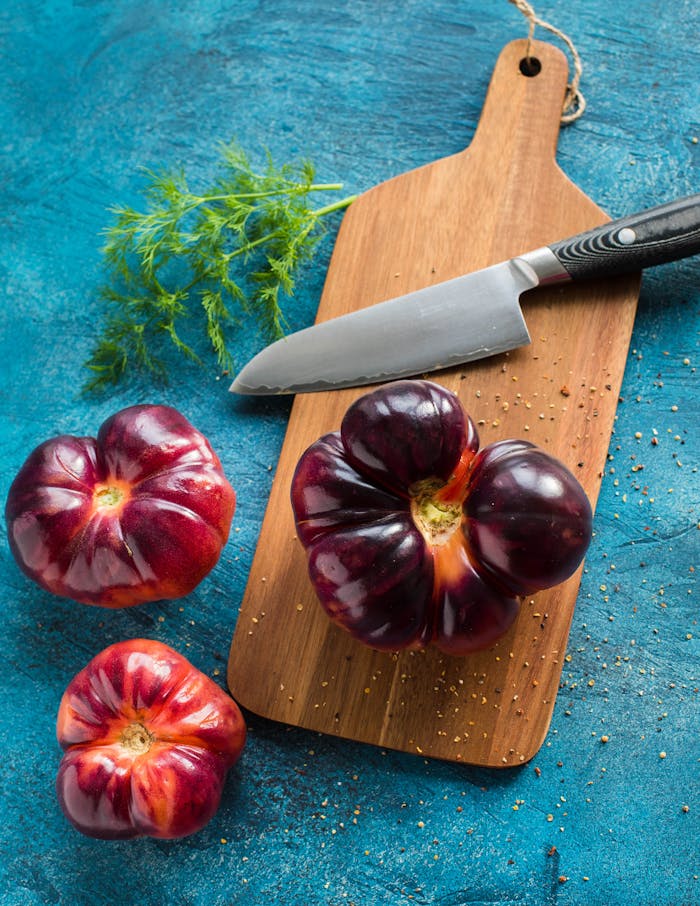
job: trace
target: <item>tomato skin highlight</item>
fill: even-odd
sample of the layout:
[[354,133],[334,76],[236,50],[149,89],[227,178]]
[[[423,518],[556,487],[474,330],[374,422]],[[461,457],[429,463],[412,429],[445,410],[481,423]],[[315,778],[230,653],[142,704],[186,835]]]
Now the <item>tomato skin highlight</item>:
[[174,650],[156,640],[136,639],[110,645],[73,678],[62,697],[56,723],[57,739],[64,753],[56,778],[57,797],[64,815],[82,834],[103,839],[125,839],[143,836],[174,838],[190,835],[203,828],[218,810],[227,772],[239,758],[246,740],[246,726],[237,704],[215,683]]
[[140,405],[123,409],[105,421],[95,438],[62,435],[43,442],[29,455],[9,489],[5,512],[10,550],[22,571],[47,591],[84,603],[110,608],[127,607],[153,600],[178,598],[190,593],[215,566],[228,539],[236,501],[235,493],[207,439],[176,410],[168,406]]
[[499,582],[515,594],[523,596],[560,583],[576,571],[590,540],[592,527],[592,513],[590,504],[572,473],[544,451],[525,441],[509,440],[494,443],[483,449],[473,464],[470,490],[465,501],[466,533],[470,548],[483,567]]
[[476,428],[454,393],[428,380],[399,380],[372,390],[352,403],[338,431],[324,435],[303,453],[294,472],[290,495],[298,536],[307,553],[310,579],[327,616],[361,642],[381,650],[421,648],[433,643],[448,654],[465,655],[488,647],[508,631],[519,611],[519,598],[564,581],[579,567],[592,536],[592,510],[583,488],[564,465],[530,443],[518,440],[501,441],[480,449]]

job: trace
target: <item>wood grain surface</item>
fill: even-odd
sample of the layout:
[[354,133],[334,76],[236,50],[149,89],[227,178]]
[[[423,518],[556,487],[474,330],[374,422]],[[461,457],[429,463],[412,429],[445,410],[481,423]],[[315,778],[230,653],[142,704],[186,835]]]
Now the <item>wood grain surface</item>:
[[[502,767],[526,763],[539,749],[547,732],[558,688],[580,576],[523,601],[520,615],[509,633],[489,650],[467,658],[450,658],[431,648],[421,652],[379,653],[362,646],[330,623],[318,604],[308,578],[304,551],[296,538],[289,498],[291,475],[303,450],[326,431],[337,429],[348,404],[368,389],[357,389],[296,397],[230,652],[227,681],[232,694],[245,707],[262,716],[293,725],[400,750],[482,766]],[[494,263],[604,222],[608,217],[566,177],[554,161],[568,68],[561,51],[537,41],[531,51],[542,65],[538,76],[521,73],[526,41],[508,43],[498,57],[476,133],[464,151],[385,182],[362,194],[346,212],[336,243],[318,313],[319,321]],[[478,425],[482,443],[520,436],[541,446],[567,464],[578,477],[595,506],[607,452],[638,298],[639,280],[635,277],[532,291],[522,303],[533,343],[516,351],[430,376],[455,392]]]

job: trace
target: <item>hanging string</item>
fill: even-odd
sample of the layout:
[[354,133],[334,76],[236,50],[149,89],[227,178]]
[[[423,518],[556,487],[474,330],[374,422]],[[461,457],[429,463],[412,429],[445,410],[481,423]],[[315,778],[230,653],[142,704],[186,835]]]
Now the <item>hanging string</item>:
[[525,0],[508,0],[520,10],[529,22],[528,41],[526,56],[530,58],[530,50],[536,25],[546,29],[564,42],[569,50],[573,61],[574,74],[571,80],[567,85],[567,89],[562,110],[561,123],[567,124],[579,118],[585,112],[586,102],[579,88],[582,71],[582,64],[578,51],[570,38],[564,32],[537,16],[531,4]]

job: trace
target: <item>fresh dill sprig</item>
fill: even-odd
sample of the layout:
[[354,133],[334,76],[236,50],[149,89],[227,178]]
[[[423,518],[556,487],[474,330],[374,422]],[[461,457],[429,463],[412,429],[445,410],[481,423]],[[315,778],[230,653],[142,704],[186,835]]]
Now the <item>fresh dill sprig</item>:
[[85,389],[98,390],[118,382],[129,369],[136,368],[164,380],[168,377],[161,350],[170,343],[189,360],[201,361],[181,331],[183,321],[198,314],[220,370],[232,369],[229,335],[240,313],[251,313],[270,341],[284,333],[283,297],[291,297],[300,265],[311,258],[324,229],[323,219],[353,202],[354,195],[313,209],[310,195],[341,190],[340,183],[315,183],[315,169],[309,161],[276,166],[268,153],[263,170],[255,170],[238,143],[222,144],[221,172],[214,185],[200,194],[191,190],[184,171],[147,172],[146,209],[143,213],[129,207],[114,207],[115,222],[106,229],[103,257],[108,283],[100,292],[107,309],[105,325],[86,364],[93,374]]

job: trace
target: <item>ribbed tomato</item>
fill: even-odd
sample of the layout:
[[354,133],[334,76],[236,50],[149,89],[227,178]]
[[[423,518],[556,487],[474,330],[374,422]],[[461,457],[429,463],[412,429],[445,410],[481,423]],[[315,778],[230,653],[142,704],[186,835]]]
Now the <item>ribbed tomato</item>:
[[310,577],[321,604],[332,619],[359,640],[378,649],[420,648],[432,642],[448,653],[462,655],[488,646],[507,631],[519,611],[519,597],[562,582],[578,568],[590,541],[592,524],[591,506],[581,485],[563,464],[528,442],[508,439],[479,449],[478,431],[454,394],[434,382],[402,379],[360,396],[344,415],[340,430],[323,436],[303,453],[292,480],[291,497],[298,536],[307,551]]
[[158,405],[138,405],[121,410],[102,424],[96,438],[61,435],[42,443],[28,457],[11,486],[5,510],[10,548],[21,569],[45,590],[85,603],[113,608],[130,606],[151,600],[177,598],[189,593],[214,567],[227,540],[235,507],[235,494],[209,441],[172,407]]
[[113,644],[96,656],[69,684],[61,700],[57,720],[57,739],[64,752],[55,783],[62,812],[77,829],[88,836],[109,839],[149,836],[163,838],[181,837],[198,831],[213,817],[219,806],[226,774],[242,753],[247,731],[239,707],[219,686],[171,648],[154,640],[137,639]]

